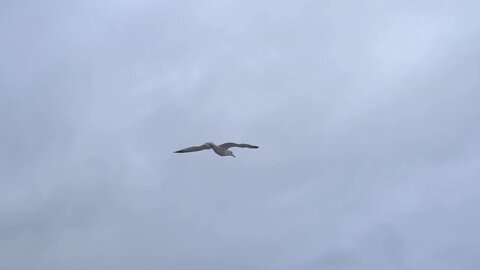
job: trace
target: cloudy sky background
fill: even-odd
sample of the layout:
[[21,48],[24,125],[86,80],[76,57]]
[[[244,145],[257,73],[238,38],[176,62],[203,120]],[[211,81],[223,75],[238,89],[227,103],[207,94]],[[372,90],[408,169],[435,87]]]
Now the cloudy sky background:
[[[0,269],[261,269],[284,270],[345,269],[480,269],[480,182],[480,1],[342,1],[231,0],[179,1],[50,1],[0,1]],[[171,153],[177,149],[205,142],[239,141],[260,145],[258,150],[234,149],[237,158],[221,158],[207,151],[183,156]]]

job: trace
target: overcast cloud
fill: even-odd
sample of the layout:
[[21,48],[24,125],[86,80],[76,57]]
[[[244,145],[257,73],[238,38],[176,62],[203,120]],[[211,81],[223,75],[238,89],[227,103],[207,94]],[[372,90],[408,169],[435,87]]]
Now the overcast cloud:
[[[261,270],[390,269],[480,269],[480,39],[479,0],[396,1],[217,0],[27,1],[0,1],[0,270],[161,269],[257,269]],[[235,149],[236,158],[223,158],[206,151],[187,155],[172,154],[177,149],[206,142],[238,141],[260,145],[259,150]]]

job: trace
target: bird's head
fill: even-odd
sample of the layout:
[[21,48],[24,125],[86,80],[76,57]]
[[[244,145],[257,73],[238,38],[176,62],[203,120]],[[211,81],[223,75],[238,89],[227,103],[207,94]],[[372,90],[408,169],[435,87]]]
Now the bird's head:
[[231,156],[235,157],[235,156],[231,150],[227,150],[227,152],[226,152],[228,156]]

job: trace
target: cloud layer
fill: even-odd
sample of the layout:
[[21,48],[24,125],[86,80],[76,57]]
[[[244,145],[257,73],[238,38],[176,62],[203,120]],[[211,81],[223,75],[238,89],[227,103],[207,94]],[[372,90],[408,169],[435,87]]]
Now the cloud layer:
[[[478,181],[480,173],[480,23],[475,12],[480,6],[476,1],[290,1],[125,1],[83,1],[67,4],[60,1],[7,1],[1,4],[0,85],[0,269],[9,269],[451,269],[479,269],[480,185]],[[236,149],[237,158],[222,158],[207,152],[179,156],[171,153],[177,149],[205,142],[241,141],[262,146],[257,150]]]

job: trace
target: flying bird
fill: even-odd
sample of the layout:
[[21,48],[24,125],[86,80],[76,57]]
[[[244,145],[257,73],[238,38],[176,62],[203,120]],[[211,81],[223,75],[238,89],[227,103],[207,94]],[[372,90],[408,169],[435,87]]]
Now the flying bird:
[[199,151],[211,149],[217,154],[221,156],[231,156],[235,157],[234,153],[228,148],[234,147],[247,148],[251,148],[255,149],[260,147],[257,146],[248,144],[239,144],[231,142],[225,143],[218,145],[215,144],[211,142],[209,142],[199,146],[194,146],[182,149],[174,152],[175,153],[186,153]]

